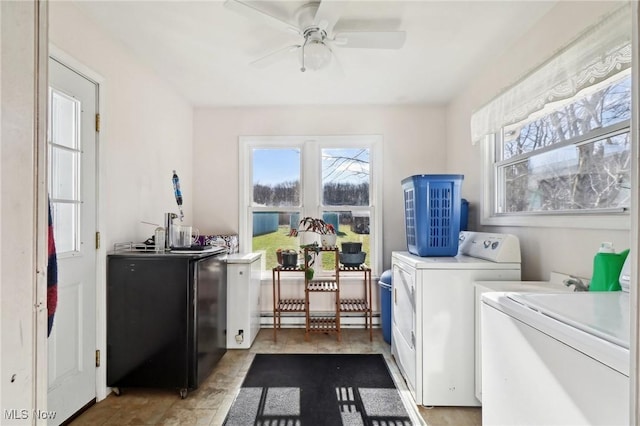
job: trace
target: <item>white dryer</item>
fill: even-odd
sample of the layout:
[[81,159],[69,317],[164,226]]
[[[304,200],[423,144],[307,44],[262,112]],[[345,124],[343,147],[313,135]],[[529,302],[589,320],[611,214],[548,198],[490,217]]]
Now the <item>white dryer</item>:
[[481,403],[475,398],[474,381],[474,281],[520,280],[521,273],[519,240],[515,236],[507,234],[482,233],[462,231],[460,235],[459,255],[452,257],[419,257],[406,252],[392,252],[393,275],[392,314],[392,353],[416,403],[425,406],[477,406]]
[[630,358],[629,353],[630,331],[629,294],[624,292],[580,292],[565,294],[486,293],[482,297],[482,369],[483,425],[519,424],[523,425],[560,424],[583,425],[629,425],[629,376]]

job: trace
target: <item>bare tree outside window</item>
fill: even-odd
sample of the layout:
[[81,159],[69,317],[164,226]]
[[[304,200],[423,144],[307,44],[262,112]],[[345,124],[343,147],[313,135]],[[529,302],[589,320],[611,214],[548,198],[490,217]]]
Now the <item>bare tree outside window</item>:
[[629,124],[631,113],[631,77],[627,75],[622,78],[618,76],[607,84],[585,94],[576,96],[535,119],[505,127],[502,133],[502,143],[497,154],[499,160],[497,164],[498,176],[503,188],[503,199],[499,203],[501,212],[571,211],[629,207],[630,201],[630,158],[631,147]]
[[322,174],[323,204],[329,206],[369,206],[369,150],[365,148],[358,148],[354,149],[322,149]]

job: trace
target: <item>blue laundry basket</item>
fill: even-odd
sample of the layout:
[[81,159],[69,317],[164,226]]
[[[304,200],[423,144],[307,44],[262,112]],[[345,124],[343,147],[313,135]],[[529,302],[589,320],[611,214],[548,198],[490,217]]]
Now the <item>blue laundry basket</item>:
[[461,186],[464,175],[414,175],[402,180],[402,185],[404,196],[406,234],[408,251],[413,254],[423,257],[430,256],[456,256],[458,249],[458,241],[460,229],[461,209]]

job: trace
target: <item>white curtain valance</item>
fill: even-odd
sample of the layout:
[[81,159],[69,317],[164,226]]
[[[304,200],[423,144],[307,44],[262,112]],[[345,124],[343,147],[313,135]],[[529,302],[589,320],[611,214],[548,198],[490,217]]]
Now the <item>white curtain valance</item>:
[[572,97],[585,88],[600,83],[613,75],[631,67],[631,39],[632,29],[630,4],[626,4],[587,30],[575,40],[476,112],[471,116],[471,136],[473,145],[487,135],[497,132],[501,127],[522,121],[535,112],[543,109],[547,104]]

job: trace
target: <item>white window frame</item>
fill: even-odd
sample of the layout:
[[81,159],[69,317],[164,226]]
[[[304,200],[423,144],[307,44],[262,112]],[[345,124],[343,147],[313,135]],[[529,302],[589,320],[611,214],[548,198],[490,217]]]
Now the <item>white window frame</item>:
[[[631,225],[630,220],[629,208],[625,209],[604,209],[600,212],[595,211],[582,212],[578,211],[564,212],[526,212],[502,213],[498,212],[498,206],[500,193],[498,173],[497,148],[500,142],[500,133],[486,136],[482,144],[482,170],[481,224],[489,226],[509,226],[598,229],[617,230],[629,230]],[[629,129],[630,122],[626,121],[623,125],[618,124],[610,127],[625,127]],[[559,144],[554,148],[559,148],[566,145]]]
[[[334,136],[240,136],[239,163],[239,247],[252,247],[253,224],[251,219],[253,212],[268,211],[299,212],[301,218],[307,216],[320,217],[322,210],[339,211],[346,209],[353,210],[365,210],[370,212],[370,246],[374,251],[375,255],[368,254],[368,264],[371,268],[373,275],[378,276],[383,266],[382,253],[382,135],[338,135]],[[321,150],[336,148],[357,148],[359,147],[368,148],[370,155],[370,207],[361,208],[336,206],[322,206],[321,180]],[[301,206],[279,207],[252,207],[253,190],[252,163],[252,151],[256,148],[299,148],[301,152]],[[263,279],[271,278],[271,271],[263,271]]]

